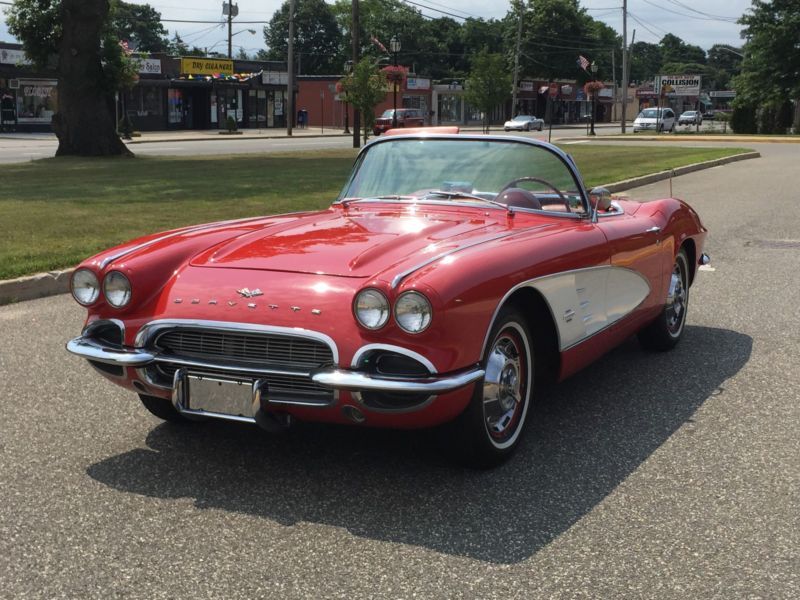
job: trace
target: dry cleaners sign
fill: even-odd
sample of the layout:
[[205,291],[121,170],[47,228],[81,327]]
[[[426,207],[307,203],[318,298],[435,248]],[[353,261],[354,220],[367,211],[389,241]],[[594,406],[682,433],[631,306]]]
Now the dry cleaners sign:
[[234,75],[233,60],[228,60],[212,59],[199,57],[181,58],[181,73],[185,74],[200,75],[215,75],[219,74],[228,75]]
[[655,82],[655,92],[658,95],[671,96],[699,96],[701,84],[701,76],[693,75],[661,75],[656,77]]

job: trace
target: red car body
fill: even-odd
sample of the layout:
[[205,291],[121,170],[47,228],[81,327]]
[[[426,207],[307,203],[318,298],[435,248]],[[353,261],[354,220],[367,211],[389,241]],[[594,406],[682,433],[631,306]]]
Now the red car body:
[[[79,265],[102,280],[111,271],[123,273],[131,283],[131,303],[114,309],[102,293],[89,305],[84,333],[67,345],[69,350],[87,359],[109,380],[140,395],[175,402],[181,373],[195,369],[244,382],[265,381],[274,396],[263,407],[294,419],[398,428],[426,428],[455,420],[466,410],[483,380],[493,327],[504,306],[513,301],[528,311],[526,328],[550,339],[547,359],[538,363],[536,375],[563,380],[659,318],[675,285],[673,270],[679,252],[688,258],[687,289],[704,257],[703,246],[706,232],[693,208],[673,197],[645,203],[617,200],[609,212],[593,211],[578,215],[455,202],[420,203],[388,198],[352,202],[345,198],[323,211],[261,217],[186,228],[141,238],[94,256]],[[377,290],[393,307],[400,296],[413,290],[430,300],[430,326],[412,335],[398,325],[397,314],[378,330],[366,329],[354,315],[354,298],[364,289]],[[264,369],[254,369],[245,346],[261,334],[273,336],[267,344],[313,343],[331,350],[315,364],[294,368],[286,356],[295,350],[265,350]],[[202,339],[202,332],[230,332],[230,340]],[[253,422],[253,416],[232,412],[220,417]],[[297,371],[303,372],[285,386],[281,377]],[[164,332],[179,342],[163,347]],[[415,136],[391,136],[372,145]],[[379,386],[400,381],[397,392]]]

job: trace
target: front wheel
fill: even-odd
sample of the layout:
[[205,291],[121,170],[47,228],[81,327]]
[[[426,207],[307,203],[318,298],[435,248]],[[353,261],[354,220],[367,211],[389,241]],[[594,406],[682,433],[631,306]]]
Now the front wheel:
[[538,130],[540,133],[543,129],[543,124],[539,124]]
[[531,401],[534,377],[533,347],[528,327],[521,315],[516,310],[508,308],[501,312],[491,333],[487,353],[483,360],[483,367],[486,373],[482,384],[477,384],[468,408],[449,427],[447,438],[448,450],[454,453],[459,461],[473,468],[490,468],[500,464],[509,458],[519,444]]
[[671,350],[681,339],[685,326],[689,297],[689,265],[685,250],[681,249],[677,254],[671,275],[665,303],[661,313],[658,318],[638,334],[639,341],[645,349],[659,351]]

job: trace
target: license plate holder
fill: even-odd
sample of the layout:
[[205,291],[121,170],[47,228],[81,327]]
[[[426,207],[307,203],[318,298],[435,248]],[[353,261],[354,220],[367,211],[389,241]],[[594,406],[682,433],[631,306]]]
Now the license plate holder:
[[210,375],[187,373],[183,379],[183,403],[184,411],[188,413],[240,420],[253,421],[253,399],[256,382],[246,378],[233,378],[229,379]]

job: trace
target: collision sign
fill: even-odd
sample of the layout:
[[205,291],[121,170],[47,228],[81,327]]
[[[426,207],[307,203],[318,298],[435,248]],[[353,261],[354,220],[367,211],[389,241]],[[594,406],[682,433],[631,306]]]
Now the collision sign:
[[701,84],[701,76],[697,75],[660,75],[655,78],[655,92],[658,95],[671,96],[699,96]]

